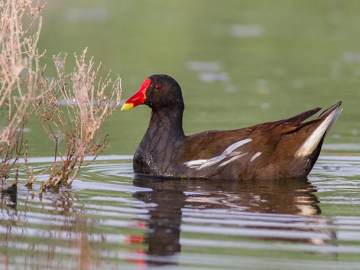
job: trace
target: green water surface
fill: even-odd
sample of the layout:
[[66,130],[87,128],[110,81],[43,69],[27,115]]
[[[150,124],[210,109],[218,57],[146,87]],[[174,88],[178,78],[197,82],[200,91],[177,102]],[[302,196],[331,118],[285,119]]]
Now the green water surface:
[[[331,136],[327,138],[327,143],[358,143],[360,128],[358,104],[359,97],[360,65],[358,28],[360,24],[358,13],[360,6],[358,1],[337,1],[333,0],[313,1],[264,0],[246,1],[139,1],[87,1],[51,0],[43,12],[43,25],[39,48],[46,50],[49,77],[53,71],[52,55],[62,52],[69,53],[67,69],[72,70],[72,54],[88,47],[88,53],[103,63],[103,74],[111,69],[114,74],[122,76],[123,102],[137,91],[145,78],[158,72],[172,75],[181,84],[186,107],[183,126],[187,135],[211,129],[233,129],[289,117],[305,110],[317,107],[327,107],[342,99],[344,110]],[[128,112],[117,111],[106,123],[104,131],[110,135],[110,143],[104,154],[133,154],[149,122],[150,109],[141,106]],[[52,142],[46,139],[36,121],[30,123],[29,141],[34,146],[30,155],[50,155],[49,149]]]

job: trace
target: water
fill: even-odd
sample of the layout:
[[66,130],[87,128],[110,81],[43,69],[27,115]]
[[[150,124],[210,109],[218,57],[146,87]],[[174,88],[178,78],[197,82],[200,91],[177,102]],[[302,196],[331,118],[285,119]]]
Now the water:
[[[109,144],[97,161],[81,171],[71,188],[63,188],[56,192],[49,189],[39,198],[40,177],[31,191],[23,185],[26,179],[24,168],[20,167],[20,183],[16,193],[1,193],[0,216],[0,269],[258,269],[360,269],[360,183],[360,127],[358,101],[359,97],[359,1],[351,0],[344,2],[328,0],[311,1],[265,0],[250,1],[230,0],[225,2],[208,0],[184,1],[146,0],[120,1],[51,0],[43,11],[43,23],[39,46],[41,51],[46,49],[47,78],[55,75],[52,57],[62,51],[69,54],[65,72],[73,69],[72,54],[88,47],[89,56],[94,55],[97,62],[102,61],[101,73],[106,75],[111,68],[113,76],[122,75],[123,102],[137,91],[145,78],[154,73],[165,73],[173,76],[181,85],[185,102],[184,128],[186,135],[211,130],[233,129],[290,117],[300,112],[320,106],[325,108],[342,99],[344,110],[327,139],[320,159],[307,179],[239,182],[220,181],[164,181],[160,179],[133,179],[131,158],[147,127],[151,110],[143,106],[124,112],[117,111],[104,124],[104,133],[109,133]],[[39,172],[50,162],[54,152],[53,140],[49,139],[36,119],[32,118],[26,126],[25,138],[29,143],[30,164]]]
[[131,160],[126,156],[104,156],[101,160],[86,168],[70,189],[62,188],[59,193],[46,192],[40,200],[36,185],[32,191],[19,184],[18,194],[2,194],[0,218],[1,252],[0,263],[4,269],[162,269],[240,269],[298,269],[309,267],[313,269],[359,269],[360,235],[360,186],[357,179],[360,171],[360,158],[356,156],[322,156],[308,179],[236,182],[229,181],[167,180],[137,176],[133,180]]

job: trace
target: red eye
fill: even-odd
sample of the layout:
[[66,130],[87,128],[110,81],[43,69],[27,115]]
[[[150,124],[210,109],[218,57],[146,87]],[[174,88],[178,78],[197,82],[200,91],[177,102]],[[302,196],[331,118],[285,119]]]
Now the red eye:
[[161,85],[157,84],[155,86],[155,90],[157,91],[161,90]]

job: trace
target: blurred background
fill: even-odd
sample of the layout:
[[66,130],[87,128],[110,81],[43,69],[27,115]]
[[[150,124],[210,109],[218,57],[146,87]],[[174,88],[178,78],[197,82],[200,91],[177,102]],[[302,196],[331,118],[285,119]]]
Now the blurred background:
[[[330,0],[317,1],[261,0],[247,1],[229,0],[225,2],[210,0],[185,1],[143,0],[125,1],[111,0],[51,0],[43,11],[43,25],[39,48],[45,50],[49,76],[54,72],[52,56],[61,52],[68,52],[67,70],[72,71],[73,52],[79,53],[88,46],[88,57],[94,55],[97,62],[102,62],[104,74],[111,70],[115,77],[118,73],[122,79],[123,92],[122,97],[123,102],[136,92],[145,78],[155,73],[163,73],[173,76],[182,87],[185,103],[184,129],[187,135],[211,129],[234,129],[290,117],[303,111],[317,107],[327,108],[339,100],[343,101],[343,112],[326,142],[325,150],[358,151],[360,126],[359,119],[360,45],[359,24],[360,1],[344,1]],[[133,154],[147,127],[151,110],[145,106],[141,106],[126,112],[118,110],[105,125],[105,132],[110,135],[110,142],[104,154]],[[32,145],[30,155],[50,155],[53,143],[46,138],[44,146],[45,134],[35,121],[29,124]]]

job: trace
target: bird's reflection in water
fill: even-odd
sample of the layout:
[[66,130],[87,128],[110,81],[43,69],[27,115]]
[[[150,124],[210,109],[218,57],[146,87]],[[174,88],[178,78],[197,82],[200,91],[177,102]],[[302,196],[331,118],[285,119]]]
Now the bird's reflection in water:
[[[147,231],[148,255],[156,255],[149,256],[148,264],[167,264],[176,263],[176,258],[172,259],[170,255],[175,255],[181,251],[180,236],[182,216],[191,209],[219,212],[215,209],[228,209],[233,217],[238,213],[245,217],[251,213],[263,213],[259,219],[266,219],[253,225],[249,222],[244,225],[231,223],[236,227],[258,229],[289,230],[294,231],[294,236],[298,231],[316,232],[329,235],[324,229],[315,229],[313,225],[318,225],[320,218],[311,218],[307,221],[302,221],[303,227],[291,226],[291,223],[299,222],[299,220],[287,219],[288,215],[292,217],[311,216],[315,217],[321,214],[317,197],[313,194],[318,190],[306,179],[288,179],[272,181],[246,181],[242,182],[232,181],[177,180],[161,179],[140,175],[136,175],[134,179],[134,186],[151,188],[152,191],[136,192],[133,196],[149,205],[149,219],[147,223]],[[287,233],[284,237],[277,235],[266,239],[296,242],[305,242],[315,244],[324,244],[326,237],[309,236],[308,238],[290,237]],[[280,227],[276,227],[279,221],[277,218],[275,225],[267,224],[266,217],[272,219],[270,213],[275,215],[284,214],[284,220]],[[163,260],[160,256],[167,256]]]

